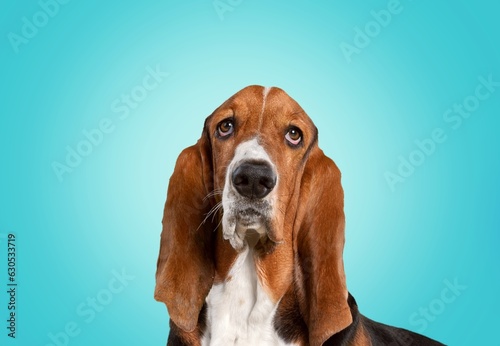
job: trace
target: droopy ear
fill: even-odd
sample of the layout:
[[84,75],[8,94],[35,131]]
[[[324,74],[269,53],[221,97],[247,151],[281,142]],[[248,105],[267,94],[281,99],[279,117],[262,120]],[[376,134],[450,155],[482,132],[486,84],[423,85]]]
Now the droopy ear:
[[299,297],[300,307],[309,331],[309,342],[311,346],[321,345],[334,334],[344,329],[352,323],[352,316],[347,301],[348,295],[343,264],[344,230],[345,221],[343,209],[343,191],[340,181],[340,171],[332,160],[325,156],[315,143],[306,162],[300,185],[300,192],[299,203],[294,231],[294,247],[297,255],[296,262],[296,277],[299,288]]
[[171,320],[181,329],[188,332],[193,331],[197,326],[199,314],[208,293],[213,283],[214,272],[213,255],[213,237],[216,226],[211,222],[210,218],[205,219],[213,204],[207,197],[213,188],[213,180],[210,145],[208,136],[205,132],[195,146],[188,147],[179,155],[173,174],[170,179],[164,213],[159,256],[157,264],[155,299],[166,304]]

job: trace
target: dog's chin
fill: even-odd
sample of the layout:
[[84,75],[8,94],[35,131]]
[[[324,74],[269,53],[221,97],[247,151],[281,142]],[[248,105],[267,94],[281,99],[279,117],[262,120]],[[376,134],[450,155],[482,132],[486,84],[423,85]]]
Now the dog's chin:
[[266,217],[260,212],[252,208],[247,208],[242,210],[237,210],[232,213],[234,215],[224,215],[223,220],[223,233],[224,239],[228,240],[234,249],[238,251],[241,250],[247,246],[254,247],[259,241],[263,242],[267,239],[268,231],[267,226],[269,223]]

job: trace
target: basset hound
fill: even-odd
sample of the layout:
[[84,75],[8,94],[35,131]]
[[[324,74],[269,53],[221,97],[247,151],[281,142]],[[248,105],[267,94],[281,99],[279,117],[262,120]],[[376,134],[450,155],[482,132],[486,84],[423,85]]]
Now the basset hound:
[[196,144],[185,149],[178,158],[167,192],[156,277],[155,299],[166,304],[170,318],[170,332],[167,345],[312,345],[443,345],[419,334],[375,322],[361,315],[354,299],[347,291],[343,262],[344,232],[343,194],[340,171],[332,160],[326,156],[318,146],[318,132],[312,121],[298,104],[281,89],[274,87],[249,86],[238,92],[219,107],[206,119],[202,135]]

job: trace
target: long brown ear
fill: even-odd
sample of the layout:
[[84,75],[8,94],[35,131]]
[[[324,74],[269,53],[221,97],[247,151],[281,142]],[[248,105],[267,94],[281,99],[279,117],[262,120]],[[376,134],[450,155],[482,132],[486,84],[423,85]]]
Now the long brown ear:
[[173,174],[170,179],[164,213],[159,256],[157,264],[155,299],[166,304],[171,320],[181,329],[188,332],[193,331],[197,326],[199,314],[208,293],[213,283],[214,272],[212,240],[216,226],[211,222],[211,218],[205,219],[213,204],[212,200],[206,198],[213,188],[213,180],[210,144],[208,136],[205,132],[195,146],[188,147],[179,155]]
[[340,171],[332,160],[325,156],[315,143],[306,162],[300,185],[300,191],[297,218],[294,229],[294,247],[297,255],[296,262],[296,268],[300,307],[309,331],[309,342],[312,346],[321,345],[332,335],[342,330],[352,323],[352,317],[347,301],[348,295],[343,264],[344,230],[345,221],[343,209],[343,191],[340,181]]

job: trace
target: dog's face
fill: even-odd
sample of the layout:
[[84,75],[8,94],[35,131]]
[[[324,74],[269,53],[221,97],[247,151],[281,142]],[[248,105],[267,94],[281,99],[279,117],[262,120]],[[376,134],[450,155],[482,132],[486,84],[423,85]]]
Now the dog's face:
[[245,244],[245,238],[250,234],[263,238],[267,237],[275,244],[283,240],[279,230],[283,229],[283,221],[291,196],[295,190],[296,178],[302,170],[308,150],[317,138],[317,130],[310,119],[298,104],[280,89],[252,86],[244,89],[220,106],[206,121],[205,129],[211,140],[215,192],[222,195],[223,216],[222,221],[224,239],[229,240],[234,249],[241,249]]

